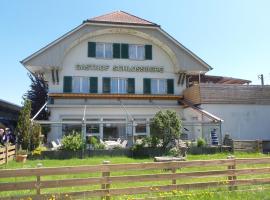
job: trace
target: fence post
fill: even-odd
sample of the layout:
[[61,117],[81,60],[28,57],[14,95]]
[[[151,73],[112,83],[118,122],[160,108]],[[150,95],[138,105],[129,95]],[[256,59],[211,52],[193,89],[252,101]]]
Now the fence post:
[[[237,189],[237,186],[233,186],[235,185],[235,182],[237,178],[236,176],[228,176],[228,181],[233,181],[230,183],[229,190],[233,190]],[[230,170],[232,170],[236,169],[236,165],[235,158],[234,156],[228,156],[227,159],[233,160],[233,164],[228,166],[229,171]]]
[[5,164],[8,164],[8,144],[6,144],[5,147]]
[[[102,200],[107,199],[105,200],[110,200],[110,193],[109,188],[110,190],[110,184],[108,183],[108,179],[105,177],[110,177],[110,171],[105,171],[107,172],[102,172],[102,178],[103,176],[106,181],[106,183],[101,185],[102,190],[103,189],[107,189],[108,192],[106,196],[104,196],[101,198]],[[103,161],[103,163],[104,165],[109,164],[110,164],[110,161]]]
[[[176,168],[173,168],[171,169],[172,173],[173,178],[174,176],[174,175],[176,172]],[[176,179],[172,179],[172,184],[175,185],[176,183]]]
[[[41,194],[40,188],[41,184],[41,179],[40,175],[37,175],[36,188],[36,194],[39,195]],[[43,167],[42,166],[42,165],[43,164],[39,163],[37,164],[37,168]]]

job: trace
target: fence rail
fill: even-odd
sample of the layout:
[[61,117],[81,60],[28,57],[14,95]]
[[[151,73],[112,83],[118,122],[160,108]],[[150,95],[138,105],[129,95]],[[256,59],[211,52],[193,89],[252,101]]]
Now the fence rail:
[[9,163],[7,162],[11,160],[14,158],[15,154],[15,145],[10,146],[6,145],[8,146],[0,147],[0,165],[3,164]]
[[[250,159],[252,158],[236,159],[233,157],[228,157],[228,159],[214,160],[184,161],[179,161],[156,163],[157,162],[149,163],[111,164],[107,162],[100,165],[90,166],[64,167],[17,169],[6,169],[0,170],[0,191],[36,190],[36,194],[24,196],[4,197],[0,199],[19,199],[31,197],[33,199],[45,199],[52,194],[42,193],[43,189],[52,188],[72,187],[90,185],[101,185],[101,189],[97,189],[56,194],[60,199],[66,195],[74,197],[102,197],[108,199],[112,196],[117,195],[127,195],[148,193],[152,193],[154,188],[159,192],[165,192],[174,190],[193,189],[213,187],[227,187],[231,190],[239,186],[245,185],[270,184],[270,163],[270,158],[262,158]],[[166,185],[115,188],[111,188],[112,184],[120,183],[147,182],[164,181]],[[43,179],[44,176],[61,175],[68,175],[98,173],[102,175],[98,177],[74,178],[70,178],[53,180]],[[195,178],[195,179],[204,177],[223,177],[227,180],[187,183],[177,183],[178,180]],[[176,169],[192,167],[215,167],[222,166],[227,168],[220,170],[215,170],[184,172]],[[154,169],[156,173],[149,174],[123,175],[111,176],[113,172],[128,172],[126,171],[139,170],[145,171]],[[1,179],[13,177],[33,177],[34,175],[36,180],[19,182],[3,182]],[[236,166],[241,165],[247,166],[251,164],[269,164],[256,168],[248,168],[236,169]],[[269,174],[269,177],[257,178],[250,178],[249,175],[260,175],[263,174]],[[237,179],[237,176],[248,175],[248,179]],[[160,174],[155,170],[163,170]],[[167,181],[172,181],[169,185]]]

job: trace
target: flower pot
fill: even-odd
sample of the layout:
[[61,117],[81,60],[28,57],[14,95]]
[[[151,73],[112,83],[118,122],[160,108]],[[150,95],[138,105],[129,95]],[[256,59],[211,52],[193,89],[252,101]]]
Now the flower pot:
[[27,158],[27,155],[16,155],[16,162],[20,162],[25,163]]

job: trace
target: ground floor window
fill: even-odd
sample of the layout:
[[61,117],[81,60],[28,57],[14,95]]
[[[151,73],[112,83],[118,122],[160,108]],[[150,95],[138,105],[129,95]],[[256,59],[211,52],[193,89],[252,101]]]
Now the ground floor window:
[[90,135],[98,135],[100,132],[100,128],[99,124],[86,124],[86,133]]
[[144,123],[141,123],[137,124],[135,128],[135,132],[138,134],[145,134],[147,132],[146,128],[146,124]]

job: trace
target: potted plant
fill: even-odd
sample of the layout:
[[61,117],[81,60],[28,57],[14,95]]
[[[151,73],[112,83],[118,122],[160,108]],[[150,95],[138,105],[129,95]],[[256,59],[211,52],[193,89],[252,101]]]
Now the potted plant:
[[27,158],[27,151],[25,150],[19,150],[17,153],[16,158],[16,162],[20,162],[25,163]]

